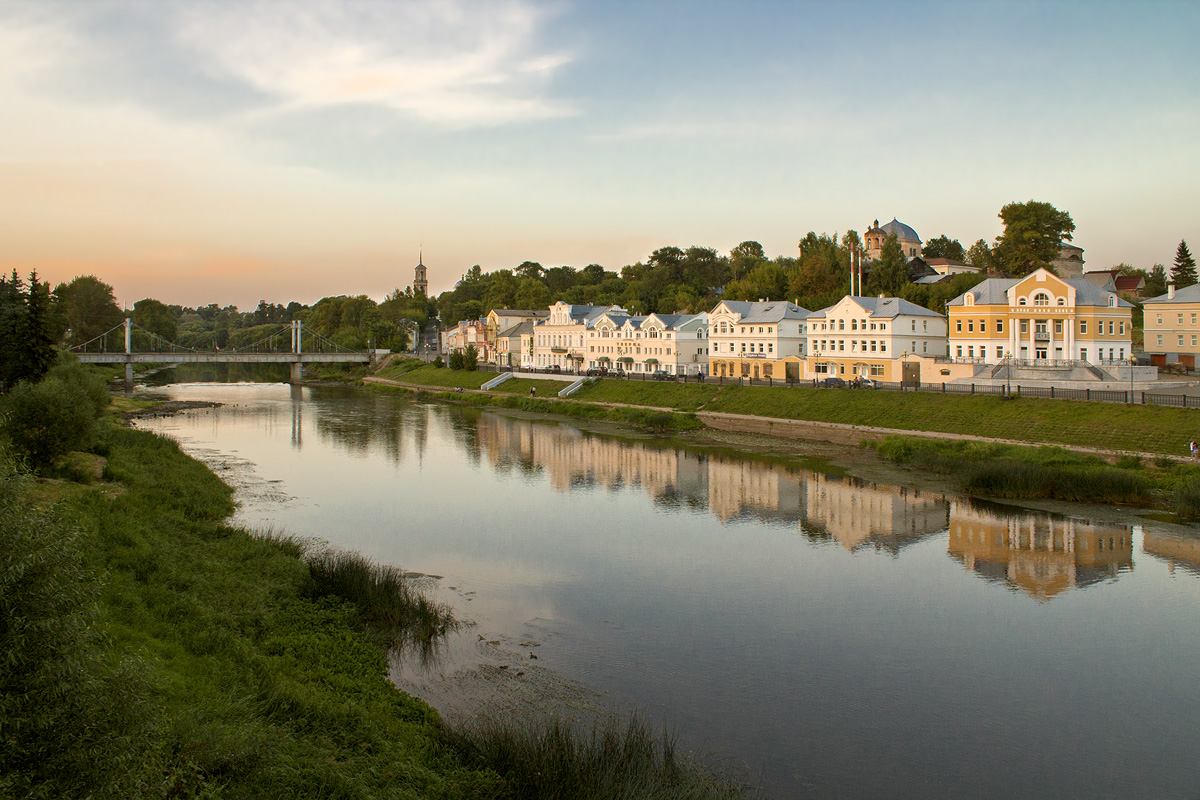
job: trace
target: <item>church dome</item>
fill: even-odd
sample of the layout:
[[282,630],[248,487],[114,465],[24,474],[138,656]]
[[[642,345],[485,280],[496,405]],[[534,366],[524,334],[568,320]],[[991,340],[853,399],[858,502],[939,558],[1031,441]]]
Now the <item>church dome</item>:
[[894,233],[899,241],[907,241],[920,243],[921,239],[917,234],[914,229],[907,225],[899,222],[895,218],[890,222],[885,224],[879,228],[886,234],[890,234]]

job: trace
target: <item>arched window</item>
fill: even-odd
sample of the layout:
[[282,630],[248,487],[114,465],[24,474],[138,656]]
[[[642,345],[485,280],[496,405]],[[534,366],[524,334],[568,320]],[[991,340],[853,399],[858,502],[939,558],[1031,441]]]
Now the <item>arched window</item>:
[[1110,295],[1108,305],[1111,307],[1117,307],[1117,297],[1114,295]]
[[1065,299],[1064,297],[1061,297],[1057,298],[1057,304],[1060,308],[1065,306]]
[[965,297],[965,305],[970,306],[974,305],[974,294],[968,293]]
[[1019,306],[1026,306],[1026,298],[1023,297],[1019,299]]
[[1049,306],[1049,295],[1044,292],[1037,292],[1033,297],[1033,304],[1036,306]]

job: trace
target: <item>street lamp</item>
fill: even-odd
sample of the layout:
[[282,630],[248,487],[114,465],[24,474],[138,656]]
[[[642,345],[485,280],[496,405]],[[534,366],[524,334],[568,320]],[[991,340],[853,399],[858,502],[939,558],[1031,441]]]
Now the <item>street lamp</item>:
[[1130,373],[1130,390],[1129,394],[1130,400],[1130,404],[1133,404],[1134,400],[1134,366],[1137,363],[1136,358],[1131,355],[1129,359]]
[[1012,359],[1013,357],[1011,351],[1006,351],[1004,357],[1006,364],[1006,377],[1005,394],[1011,393],[1011,375]]
[[906,382],[905,369],[907,356],[909,355],[908,351],[904,350],[901,355],[901,391],[904,391],[904,387]]

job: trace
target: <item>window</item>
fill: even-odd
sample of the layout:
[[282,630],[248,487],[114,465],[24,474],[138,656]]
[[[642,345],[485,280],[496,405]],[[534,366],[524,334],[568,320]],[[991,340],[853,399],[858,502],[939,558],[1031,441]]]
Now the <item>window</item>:
[[857,320],[852,318],[851,323],[851,330],[857,330]]
[[1050,298],[1045,292],[1037,292],[1032,299],[1035,306],[1048,306]]
[[995,356],[998,360],[1003,358],[1003,348],[998,346],[994,349],[996,350]]
[[1061,297],[1060,296],[1057,300],[1057,306],[1061,307],[1065,306],[1065,298]]
[[839,319],[838,322],[838,330],[844,330],[845,328],[845,320],[843,319]]
[[923,330],[927,331],[928,320],[924,320],[923,323]]
[[1061,319],[1054,322],[1054,334],[1062,334],[1063,328]]
[[981,333],[986,331],[986,324],[985,320],[980,319],[982,320],[979,320],[979,329]]
[[880,341],[879,346],[880,344],[880,352],[886,352],[886,341]]
[[1004,324],[1003,320],[996,320],[996,333],[1004,333]]
[[1114,322],[1110,321],[1109,320],[1108,327],[1108,331],[1109,335],[1114,335]]
[[1197,314],[1192,312],[1191,317],[1191,324],[1195,325],[1197,322]]
[[769,353],[773,353],[773,343],[768,343],[767,346],[767,352]]
[[957,348],[957,354],[956,352],[957,357],[962,357],[963,353],[962,345],[958,345]]
[[1080,334],[1086,334],[1088,325],[1086,320],[1081,320],[1079,323],[1079,328]]
[[1159,334],[1158,336],[1157,334],[1157,344],[1159,347],[1163,346],[1163,335]]
[[962,332],[962,321],[960,320],[956,320],[956,332]]
[[1125,324],[1123,321],[1119,322],[1119,334],[1124,335],[1125,333]]
[[881,323],[879,329],[882,331],[886,331],[887,327],[886,328],[887,324],[885,322]]
[[1162,319],[1162,315],[1157,313],[1156,318],[1156,324],[1158,325],[1162,325],[1163,320]]
[[1197,335],[1192,335],[1191,338],[1191,346],[1196,348],[1197,344],[1197,339],[1198,339]]
[[912,320],[912,330],[915,331],[916,329],[916,320]]
[[870,351],[872,352],[876,352],[876,344],[877,344],[876,340],[871,340],[870,343]]
[[1182,347],[1184,344],[1184,336],[1182,335],[1178,335],[1178,343],[1177,341],[1178,346]]
[[968,346],[968,357],[973,358],[974,356],[974,350],[973,346]]
[[1177,314],[1177,323],[1178,325],[1182,325],[1184,321],[1184,316],[1182,313],[1178,313],[1180,314]]
[[1020,320],[1020,333],[1024,334],[1028,332],[1028,320]]
[[974,321],[969,319],[968,324],[968,332],[974,332]]

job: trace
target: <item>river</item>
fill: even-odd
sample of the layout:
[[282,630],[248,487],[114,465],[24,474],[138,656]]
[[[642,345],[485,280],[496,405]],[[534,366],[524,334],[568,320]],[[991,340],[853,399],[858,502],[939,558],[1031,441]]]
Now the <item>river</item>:
[[739,775],[771,797],[1197,797],[1200,780],[1200,539],[1195,531],[1104,508],[1048,512],[878,484],[804,467],[800,459],[758,457],[730,447],[683,446],[625,432],[352,389],[261,384],[180,383],[139,389],[139,395],[225,404],[137,423],[173,437],[236,486],[240,524],[319,539],[426,575],[436,596],[468,622],[433,659],[395,658],[392,679],[453,718],[476,713],[483,705],[497,712],[599,713],[631,709],[676,733],[683,748]]

